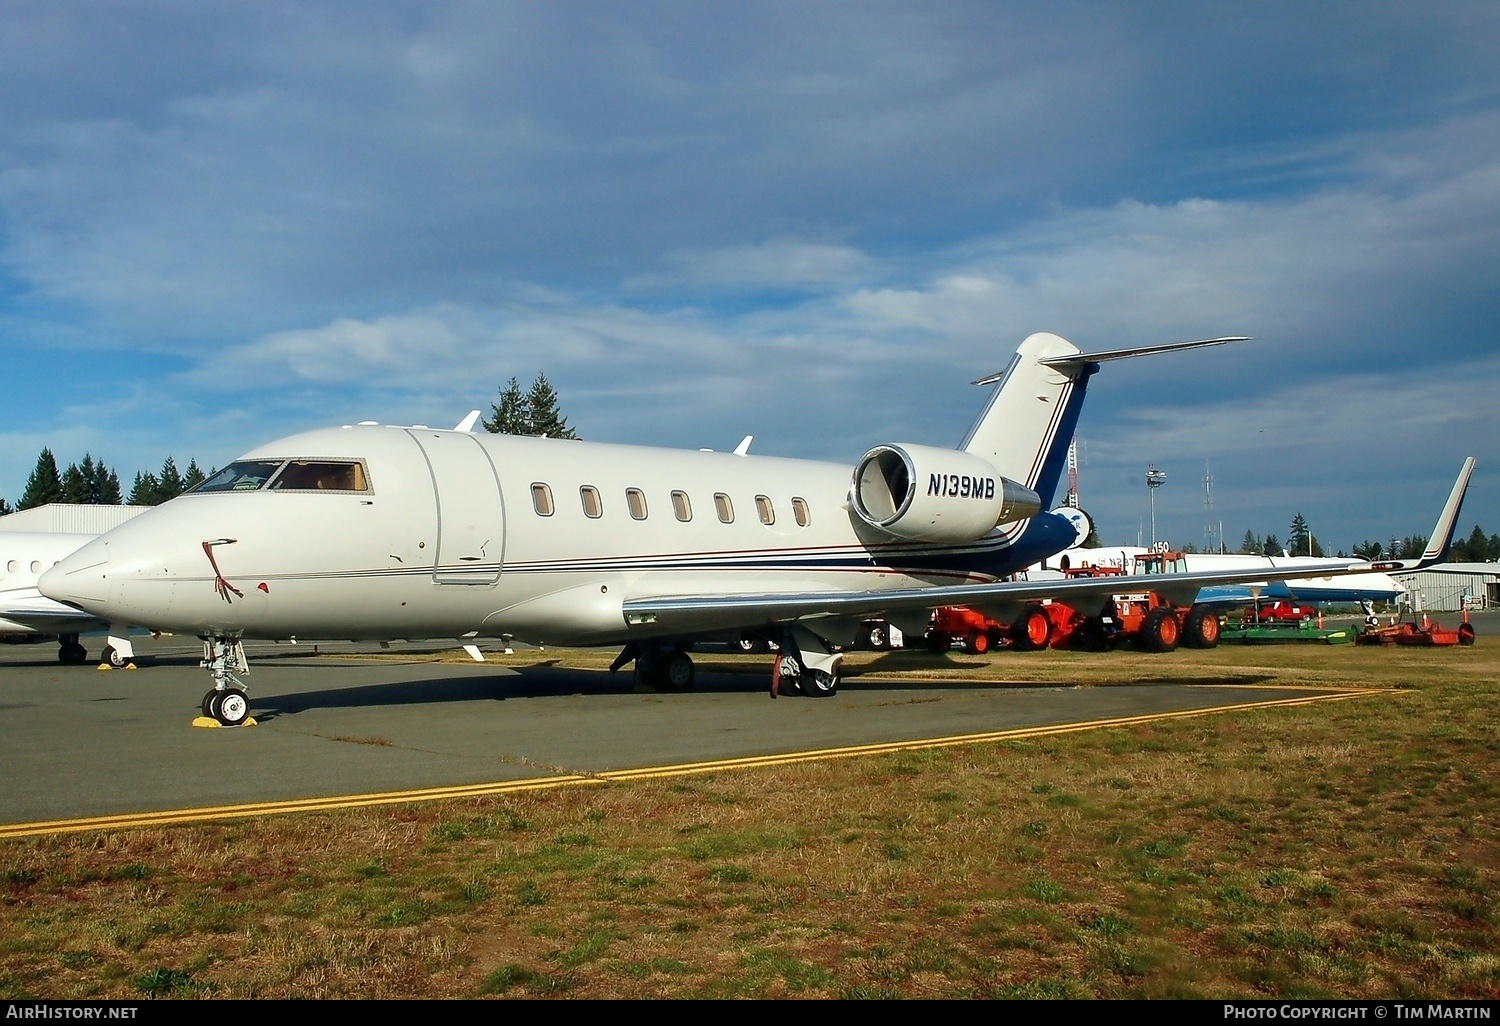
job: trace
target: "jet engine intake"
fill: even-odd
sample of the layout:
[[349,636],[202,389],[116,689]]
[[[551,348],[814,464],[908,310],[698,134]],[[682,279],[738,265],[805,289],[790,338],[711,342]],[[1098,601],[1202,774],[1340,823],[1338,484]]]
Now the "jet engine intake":
[[963,451],[902,443],[881,445],[869,450],[856,466],[851,493],[854,512],[868,524],[905,540],[957,543],[979,539],[999,525],[1034,517],[1041,509],[1040,497],[1031,489],[1000,476],[989,462]]

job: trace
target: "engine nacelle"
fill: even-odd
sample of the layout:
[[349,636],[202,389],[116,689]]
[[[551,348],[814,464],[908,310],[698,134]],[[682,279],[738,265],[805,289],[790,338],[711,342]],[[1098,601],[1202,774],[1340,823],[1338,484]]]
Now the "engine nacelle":
[[962,451],[902,443],[877,446],[866,453],[855,468],[851,498],[855,512],[866,523],[901,538],[917,541],[957,543],[979,539],[998,525],[1032,517],[1042,509],[1039,496],[1029,488],[999,476],[989,462]]

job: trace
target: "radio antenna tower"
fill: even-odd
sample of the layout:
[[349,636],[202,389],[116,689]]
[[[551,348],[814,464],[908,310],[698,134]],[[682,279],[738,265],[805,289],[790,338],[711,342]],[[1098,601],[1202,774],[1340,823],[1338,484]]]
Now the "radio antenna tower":
[[1206,458],[1205,463],[1205,474],[1203,478],[1205,493],[1206,520],[1205,535],[1207,543],[1206,550],[1210,552],[1219,552],[1219,546],[1216,541],[1213,512],[1212,489],[1213,480],[1208,462]]
[[1070,508],[1077,508],[1079,504],[1078,493],[1078,470],[1077,439],[1075,435],[1071,440],[1067,452],[1068,488],[1065,498],[1065,505]]

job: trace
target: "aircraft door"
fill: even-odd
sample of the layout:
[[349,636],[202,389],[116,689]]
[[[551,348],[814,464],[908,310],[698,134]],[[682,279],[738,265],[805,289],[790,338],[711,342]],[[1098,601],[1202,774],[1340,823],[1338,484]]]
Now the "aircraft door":
[[504,537],[504,507],[497,474],[486,450],[471,433],[409,429],[408,433],[416,440],[426,456],[433,480],[438,510],[438,537],[433,578],[438,585],[492,585],[500,578]]

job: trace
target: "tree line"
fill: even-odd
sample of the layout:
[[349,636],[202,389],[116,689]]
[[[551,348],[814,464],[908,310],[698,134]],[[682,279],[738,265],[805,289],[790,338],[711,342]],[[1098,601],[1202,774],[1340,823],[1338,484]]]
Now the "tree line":
[[185,472],[179,470],[173,457],[168,456],[159,472],[137,472],[129,495],[123,495],[118,473],[101,459],[95,459],[90,452],[60,472],[52,449],[43,447],[20,499],[13,508],[0,496],[0,515],[53,503],[100,505],[158,505],[201,483],[207,476],[192,458]]

